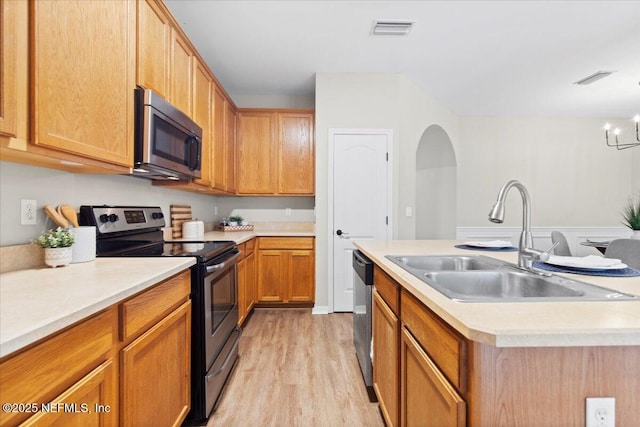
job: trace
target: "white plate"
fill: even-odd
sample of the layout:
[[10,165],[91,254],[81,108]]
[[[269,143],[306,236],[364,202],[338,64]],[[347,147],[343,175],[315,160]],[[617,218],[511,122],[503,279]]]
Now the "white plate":
[[497,240],[492,241],[472,241],[464,242],[465,245],[474,247],[485,248],[501,248],[512,247],[511,242],[507,241]]
[[595,271],[618,270],[627,268],[627,265],[615,259],[607,260],[612,263],[609,265],[596,265],[600,262],[606,262],[602,258],[594,255],[590,255],[585,257],[574,257],[552,256],[549,260],[544,263],[562,267],[566,267],[588,271]]

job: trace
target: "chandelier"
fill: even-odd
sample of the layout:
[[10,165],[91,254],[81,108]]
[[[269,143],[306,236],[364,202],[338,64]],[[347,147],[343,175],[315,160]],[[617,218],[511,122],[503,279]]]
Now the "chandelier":
[[633,119],[635,123],[636,142],[624,143],[620,143],[619,140],[620,129],[616,128],[612,131],[615,138],[615,143],[610,143],[609,138],[609,134],[611,127],[609,123],[605,124],[604,128],[605,132],[605,137],[607,146],[617,148],[618,150],[622,150],[638,146],[640,146],[640,137],[639,128],[640,118],[640,114],[634,117]]

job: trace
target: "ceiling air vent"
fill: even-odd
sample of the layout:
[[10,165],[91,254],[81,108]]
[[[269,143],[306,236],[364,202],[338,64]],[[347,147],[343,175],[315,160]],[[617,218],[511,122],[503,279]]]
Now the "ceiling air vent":
[[414,23],[413,21],[385,20],[376,20],[373,25],[372,34],[375,35],[408,35]]
[[581,85],[588,85],[597,81],[610,75],[617,71],[599,71],[595,73],[580,80],[575,82],[574,84]]

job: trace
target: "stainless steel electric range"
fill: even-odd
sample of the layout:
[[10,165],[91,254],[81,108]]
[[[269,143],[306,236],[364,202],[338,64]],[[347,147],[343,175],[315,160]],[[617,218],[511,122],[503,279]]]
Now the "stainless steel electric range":
[[233,241],[193,241],[167,242],[163,240],[164,216],[160,207],[120,206],[81,206],[79,220],[81,225],[95,226],[97,230],[96,243],[96,255],[100,257],[124,257],[193,256],[198,261],[191,268],[191,290],[192,306],[191,409],[186,422],[192,424],[204,424],[218,403],[225,385],[238,359],[238,346],[241,330],[238,326],[237,283],[237,264],[240,253]]

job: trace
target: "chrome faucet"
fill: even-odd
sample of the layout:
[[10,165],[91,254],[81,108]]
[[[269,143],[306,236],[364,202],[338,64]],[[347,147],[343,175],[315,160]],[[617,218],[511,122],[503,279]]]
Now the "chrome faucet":
[[496,223],[503,223],[505,211],[504,204],[507,194],[512,187],[516,187],[519,191],[522,197],[523,203],[523,226],[519,243],[518,266],[523,269],[532,271],[534,260],[548,261],[549,257],[549,252],[555,245],[548,251],[542,251],[534,248],[530,225],[530,198],[527,190],[522,183],[516,180],[511,180],[506,183],[501,188],[496,202],[489,214],[489,221]]

